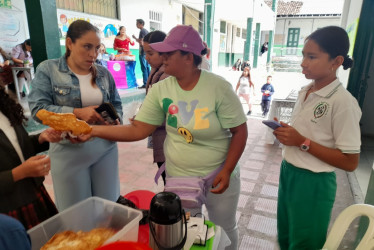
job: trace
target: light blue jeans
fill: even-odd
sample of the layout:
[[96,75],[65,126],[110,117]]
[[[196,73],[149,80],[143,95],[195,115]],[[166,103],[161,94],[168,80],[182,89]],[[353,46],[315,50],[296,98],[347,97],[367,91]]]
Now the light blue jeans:
[[[240,169],[241,168],[237,167],[231,176],[230,180],[230,184],[227,190],[222,194],[215,194],[208,192],[207,196],[207,200],[205,205],[208,212],[209,220],[218,225],[222,227],[228,236],[231,242],[230,246],[226,247],[226,249],[234,250],[238,250],[238,240],[239,236],[238,229],[236,221],[236,213],[239,199],[240,191]],[[198,213],[201,213],[201,207],[196,209],[186,209],[186,211],[190,211],[192,216]]]
[[85,199],[93,196],[97,196],[109,200],[116,202],[120,194],[120,187],[118,165],[118,150],[117,143],[98,138],[79,144],[72,144],[67,142],[59,143],[51,143],[49,154],[51,161],[51,169],[56,205],[60,212],[74,204]]

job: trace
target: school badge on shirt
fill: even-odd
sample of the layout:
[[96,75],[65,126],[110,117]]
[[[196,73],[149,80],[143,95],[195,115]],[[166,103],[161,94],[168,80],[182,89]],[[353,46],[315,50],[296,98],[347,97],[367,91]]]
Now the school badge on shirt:
[[314,108],[313,114],[314,118],[311,121],[315,123],[317,123],[317,120],[322,117],[327,115],[329,108],[329,104],[326,102],[319,102]]

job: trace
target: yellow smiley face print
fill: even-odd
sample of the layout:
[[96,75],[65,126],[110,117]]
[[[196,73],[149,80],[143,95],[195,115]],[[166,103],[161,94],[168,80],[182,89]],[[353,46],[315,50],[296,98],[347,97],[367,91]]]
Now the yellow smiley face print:
[[184,137],[187,143],[192,143],[193,141],[193,137],[191,133],[188,129],[181,127],[179,128],[178,129],[178,133]]

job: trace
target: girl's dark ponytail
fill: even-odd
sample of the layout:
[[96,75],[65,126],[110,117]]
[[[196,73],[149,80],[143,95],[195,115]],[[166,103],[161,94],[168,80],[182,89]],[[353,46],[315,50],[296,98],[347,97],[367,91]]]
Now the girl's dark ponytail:
[[344,70],[345,70],[352,67],[353,65],[353,60],[348,56],[350,55],[346,55],[344,58],[344,60],[342,64]]

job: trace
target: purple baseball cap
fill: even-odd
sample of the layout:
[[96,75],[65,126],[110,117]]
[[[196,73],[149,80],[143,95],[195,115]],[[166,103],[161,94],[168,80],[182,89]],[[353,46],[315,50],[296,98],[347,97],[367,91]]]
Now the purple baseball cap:
[[201,56],[201,52],[205,49],[203,42],[199,34],[192,26],[182,25],[178,25],[172,29],[166,37],[164,41],[156,43],[149,44],[151,48],[159,52],[169,52],[179,50],[190,52],[196,55]]

